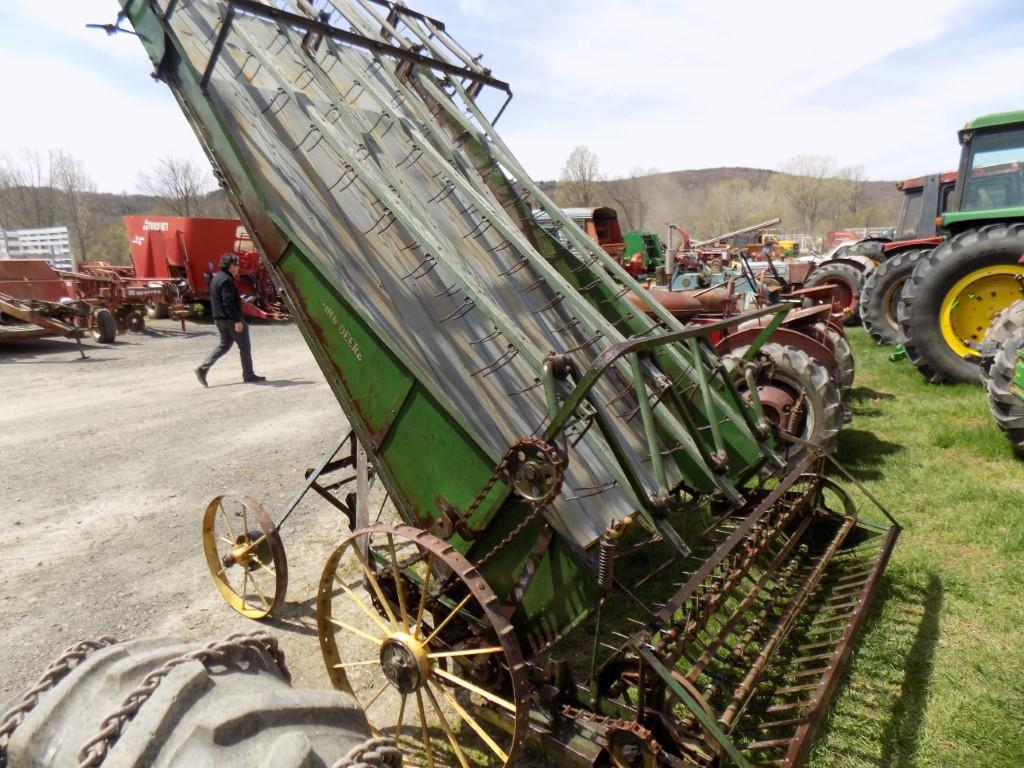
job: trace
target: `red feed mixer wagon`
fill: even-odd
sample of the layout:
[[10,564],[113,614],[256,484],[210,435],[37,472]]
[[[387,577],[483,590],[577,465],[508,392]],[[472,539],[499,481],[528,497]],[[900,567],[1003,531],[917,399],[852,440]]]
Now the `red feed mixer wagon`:
[[[199,218],[162,216],[124,216],[129,240],[132,260],[136,276],[159,278],[184,278],[188,284],[186,303],[200,303],[209,306],[209,281],[217,271],[220,257],[227,252],[238,254],[241,269],[237,279],[244,301],[243,308],[246,315],[265,320],[282,320],[288,317],[286,308],[247,231],[238,219]],[[155,313],[163,312],[161,307],[153,307]]]

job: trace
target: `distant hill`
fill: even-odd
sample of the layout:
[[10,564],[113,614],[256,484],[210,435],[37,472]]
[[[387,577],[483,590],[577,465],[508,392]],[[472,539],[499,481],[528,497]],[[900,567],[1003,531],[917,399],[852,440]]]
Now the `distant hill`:
[[[663,233],[669,220],[698,237],[709,237],[722,232],[708,217],[708,201],[716,187],[726,182],[746,182],[752,191],[741,221],[750,224],[776,216],[784,217],[779,231],[795,232],[797,226],[788,217],[786,206],[770,191],[779,171],[738,167],[688,170],[657,173],[628,180],[611,180],[598,182],[603,194],[600,204],[617,208],[624,232],[633,229]],[[83,193],[83,206],[87,213],[88,244],[86,259],[128,264],[128,243],[122,220],[125,215],[176,215],[158,198],[140,194]],[[891,181],[866,181],[861,184],[859,206],[863,220],[835,222],[836,228],[852,226],[887,227],[895,224],[901,195]],[[219,189],[203,198],[192,215],[230,218],[237,215]],[[45,223],[0,220],[0,226],[12,229],[29,226],[67,225],[71,229],[71,223],[54,206],[53,222]],[[538,184],[548,195],[555,196],[557,181],[543,181]],[[46,194],[56,195],[54,190],[44,190]],[[630,186],[625,195],[622,184]]]
[[[710,237],[719,232],[701,230],[701,220],[705,217],[705,204],[713,189],[724,182],[741,181],[748,183],[755,192],[763,190],[765,194],[760,207],[746,223],[752,223],[776,216],[782,216],[781,230],[794,231],[799,228],[799,223],[785,204],[773,199],[769,192],[773,182],[781,173],[772,170],[740,167],[722,167],[657,173],[630,180],[646,200],[646,211],[639,218],[632,212],[616,204],[614,186],[622,180],[607,180],[599,183],[604,191],[602,205],[610,205],[618,210],[624,229],[641,229],[661,233],[665,228],[665,222],[670,221],[685,228],[695,236]],[[901,197],[893,181],[862,181],[860,191],[859,208],[866,220],[835,221],[835,227],[886,227],[895,225]],[[558,181],[539,181],[540,186],[547,194],[554,196]]]

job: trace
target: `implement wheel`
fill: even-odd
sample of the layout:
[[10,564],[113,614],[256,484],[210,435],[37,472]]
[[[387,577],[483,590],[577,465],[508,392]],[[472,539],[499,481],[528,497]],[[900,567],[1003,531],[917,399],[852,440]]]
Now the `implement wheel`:
[[141,312],[134,311],[127,315],[126,325],[128,330],[134,333],[142,333],[145,329],[145,318]]
[[252,619],[266,618],[283,603],[287,587],[287,562],[282,542],[270,516],[260,504],[250,497],[236,498],[217,495],[207,506],[203,520],[203,544],[208,567],[216,585],[230,606],[240,614]]
[[827,327],[825,332],[831,346],[836,363],[837,374],[835,380],[841,394],[850,390],[854,384],[855,376],[855,363],[852,350],[848,340],[841,332],[832,327]]
[[1014,378],[1017,365],[1023,365],[1017,353],[1024,345],[1024,328],[1018,328],[1014,334],[1004,340],[987,373],[986,382],[990,410],[999,427],[1010,442],[1017,454],[1024,457],[1024,392],[1014,387]]
[[861,294],[860,313],[863,326],[877,344],[903,344],[905,339],[897,318],[897,309],[904,284],[920,261],[928,255],[930,249],[912,249],[895,254],[882,263],[868,276]]
[[451,546],[431,534],[412,527],[379,525],[356,530],[342,542],[326,563],[317,598],[317,621],[322,653],[334,686],[357,697],[374,734],[395,738],[403,752],[406,766],[507,766],[512,763],[524,736],[528,711],[525,666],[513,628],[501,611],[501,604],[480,573]]
[[936,383],[945,381],[979,383],[981,343],[997,312],[1024,297],[1024,266],[1018,263],[1024,251],[1024,224],[996,224],[962,233],[937,247],[916,267],[904,286],[898,310],[900,325],[907,338],[905,345],[907,355],[929,381]]
[[843,262],[826,262],[814,269],[804,285],[805,288],[826,285],[832,287],[832,304],[835,312],[842,315],[844,325],[855,325],[859,323],[858,304],[864,277],[860,270],[850,264]]
[[[824,367],[804,352],[792,347],[770,343],[763,346],[760,353],[761,368],[756,380],[758,393],[766,418],[781,431],[804,441],[823,446],[827,451],[831,451],[843,422],[839,390]],[[799,443],[789,443],[786,448],[786,458],[791,461],[805,453],[807,447]],[[745,382],[741,387],[741,393],[747,391]]]
[[100,307],[94,309],[90,317],[90,329],[94,338],[97,342],[107,344],[115,342],[117,334],[117,324],[114,315],[106,308]]

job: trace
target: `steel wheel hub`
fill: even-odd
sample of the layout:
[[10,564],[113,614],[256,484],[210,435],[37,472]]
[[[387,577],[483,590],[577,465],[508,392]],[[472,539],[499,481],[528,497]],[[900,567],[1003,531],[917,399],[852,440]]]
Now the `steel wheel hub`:
[[394,633],[385,639],[380,650],[380,664],[387,679],[402,695],[412,693],[423,687],[430,675],[431,665],[427,649],[419,640],[406,633]]
[[1017,265],[998,265],[973,271],[957,282],[947,294],[941,307],[939,319],[943,337],[948,346],[960,357],[969,357],[978,355],[976,347],[984,336],[996,313],[1023,296],[1024,267]]
[[765,414],[772,422],[781,427],[785,426],[791,412],[797,401],[796,397],[790,392],[783,388],[771,385],[758,387],[758,396]]

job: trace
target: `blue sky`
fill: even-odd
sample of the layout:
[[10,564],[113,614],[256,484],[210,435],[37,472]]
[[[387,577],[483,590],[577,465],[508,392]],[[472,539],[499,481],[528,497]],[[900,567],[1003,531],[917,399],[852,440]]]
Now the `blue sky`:
[[[800,153],[829,154],[841,165],[860,166],[871,179],[897,179],[956,166],[956,129],[976,115],[1023,108],[1024,18],[1018,0],[860,0],[856,4],[811,0],[748,1],[664,0],[525,0],[498,3],[481,0],[410,0],[410,6],[444,20],[450,33],[512,87],[515,97],[498,128],[535,179],[555,178],[573,146],[586,145],[598,155],[603,172],[615,177],[637,169],[675,170],[730,165],[775,168]],[[166,87],[153,81],[141,45],[131,36],[107,37],[83,24],[112,21],[118,6],[113,0],[5,0],[0,6],[0,60],[6,116],[0,123],[0,150],[64,148],[81,158],[102,191],[134,190],[138,174],[164,153],[202,157],[195,140]]]

